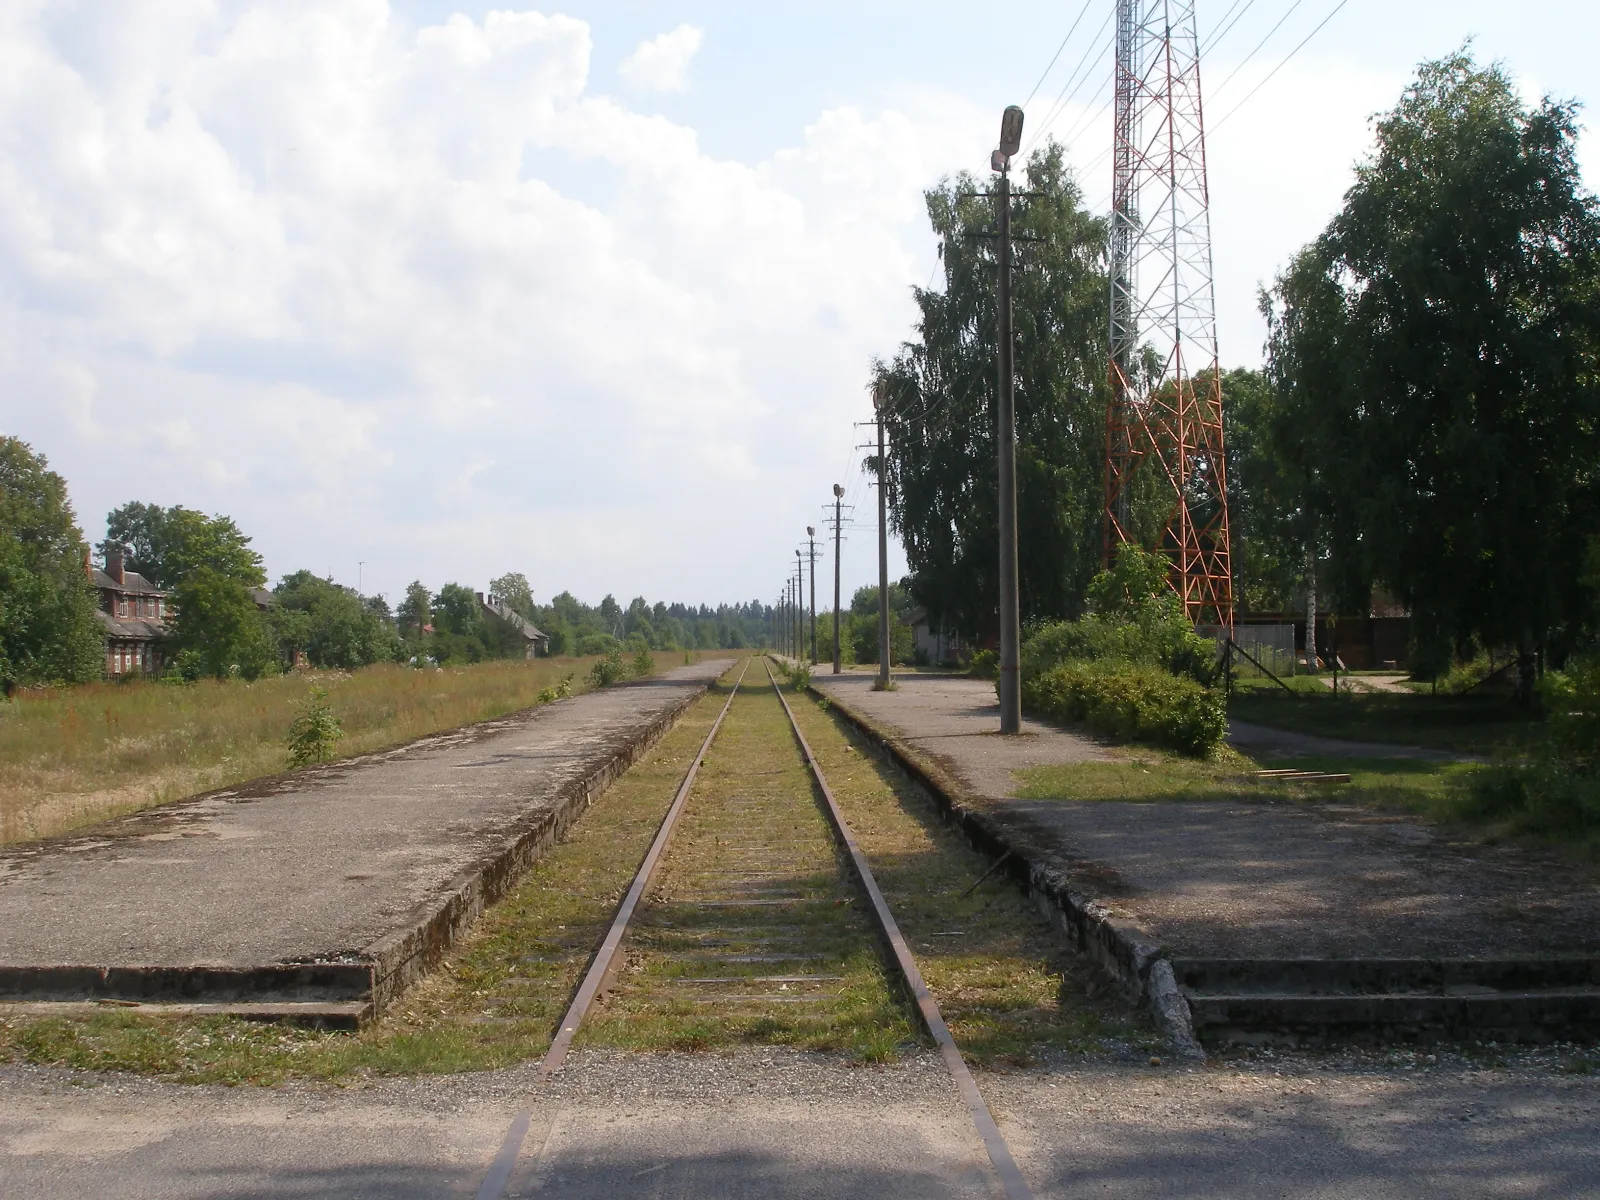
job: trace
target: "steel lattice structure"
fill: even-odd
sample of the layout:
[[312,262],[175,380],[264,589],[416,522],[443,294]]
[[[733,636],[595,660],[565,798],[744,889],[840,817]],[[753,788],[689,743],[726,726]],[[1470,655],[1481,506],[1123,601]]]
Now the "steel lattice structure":
[[1117,0],[1111,236],[1110,365],[1112,396],[1108,409],[1105,490],[1105,557],[1109,563],[1118,545],[1136,541],[1132,506],[1141,469],[1159,471],[1159,492],[1171,500],[1158,548],[1171,560],[1171,581],[1193,622],[1233,626],[1233,604],[1220,377],[1218,363],[1203,114],[1194,0]]

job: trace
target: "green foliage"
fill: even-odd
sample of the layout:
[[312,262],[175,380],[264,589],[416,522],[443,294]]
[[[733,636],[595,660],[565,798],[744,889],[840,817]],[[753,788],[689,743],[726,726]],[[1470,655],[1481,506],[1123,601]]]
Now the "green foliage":
[[544,688],[537,695],[537,702],[543,704],[550,703],[571,697],[573,676],[569,674],[553,686]]
[[[860,664],[876,664],[879,660],[880,616],[878,586],[868,585],[857,589],[852,599],[849,615],[840,632],[846,648],[845,661]],[[914,636],[905,618],[915,606],[907,580],[903,580],[890,586],[890,619],[891,663],[909,665],[914,655]]]
[[[920,312],[915,339],[874,372],[886,395],[887,481],[892,523],[905,548],[915,597],[937,625],[974,640],[992,628],[998,606],[995,564],[998,557],[995,421],[996,281],[992,242],[968,234],[993,225],[993,202],[979,195],[980,181],[965,174],[925,193],[943,267],[943,289],[914,291]],[[1098,567],[1107,382],[1105,366],[1106,224],[1087,210],[1060,146],[1051,141],[1026,163],[1025,197],[1014,200],[1014,229],[1030,239],[1015,284],[1018,540],[1022,615],[1030,621],[1078,615],[1085,586]]]
[[576,654],[581,657],[599,654],[608,655],[614,652],[620,654],[621,642],[609,633],[591,633],[578,638],[576,646]]
[[655,666],[648,644],[641,643],[636,647],[634,657],[631,664],[632,674],[637,678],[646,678],[655,673]]
[[1271,439],[1306,509],[1327,536],[1335,592],[1359,602],[1374,579],[1411,608],[1414,632],[1425,647],[1470,641],[1531,649],[1594,613],[1580,580],[1586,542],[1600,521],[1600,389],[1600,209],[1583,187],[1576,159],[1576,106],[1547,100],[1526,108],[1503,68],[1480,68],[1464,51],[1423,67],[1394,110],[1378,121],[1376,152],[1361,165],[1341,211],[1279,278],[1269,300],[1269,367],[1279,406]]
[[810,664],[802,660],[791,662],[780,659],[777,664],[779,672],[792,689],[797,692],[806,690],[811,683],[812,673]]
[[1566,672],[1548,672],[1539,687],[1547,716],[1549,739],[1529,760],[1505,760],[1474,769],[1456,791],[1457,814],[1469,819],[1501,821],[1513,832],[1569,838],[1579,836],[1600,837],[1600,661],[1600,657],[1576,660]]
[[1306,508],[1303,485],[1290,462],[1278,454],[1274,440],[1282,418],[1278,394],[1266,372],[1238,369],[1224,372],[1222,382],[1226,419],[1230,538],[1236,602],[1243,611],[1267,612],[1288,610],[1304,594],[1308,546],[1316,559],[1312,516]]
[[313,685],[291,724],[287,739],[288,761],[291,768],[328,760],[334,756],[338,742],[343,736],[342,724],[329,705],[327,690]]
[[48,470],[46,459],[17,438],[0,437],[0,680],[27,685],[86,682],[100,676],[103,666],[103,639],[95,613],[95,597],[84,570],[85,547],[60,476]]
[[406,587],[405,597],[397,609],[396,617],[401,636],[418,639],[422,636],[424,627],[432,623],[432,597],[427,587],[419,581],[414,581]]
[[384,617],[352,590],[302,571],[285,577],[274,592],[274,602],[267,615],[284,665],[293,665],[296,651],[303,651],[313,666],[340,669],[352,669],[398,658],[400,647],[397,631]]
[[204,565],[187,573],[172,593],[177,610],[172,643],[177,652],[177,668],[186,678],[240,676],[251,680],[273,672],[278,664],[266,623],[245,583]]
[[628,678],[628,666],[623,656],[621,644],[619,643],[609,650],[604,657],[595,662],[590,669],[589,683],[596,688],[602,688]]
[[1157,666],[1207,687],[1220,675],[1215,642],[1196,633],[1188,621],[1181,602],[1168,586],[1166,560],[1134,546],[1124,546],[1111,570],[1096,575],[1087,590],[1096,611],[1079,620],[1048,623],[1029,629],[1021,647],[1020,666],[1023,679],[1042,676],[1062,664],[1106,662]]
[[999,670],[999,657],[997,651],[990,649],[984,649],[973,654],[969,667],[969,674],[974,678],[994,680],[998,678]]
[[1226,717],[1221,696],[1188,678],[1179,677],[1153,666],[1105,662],[1064,664],[1038,675],[1024,675],[1022,685],[1024,705],[1032,712],[1060,722],[1082,721],[1095,731],[1117,739],[1150,742],[1196,756],[1210,755],[1220,744],[1226,732]]
[[525,575],[519,572],[511,572],[490,581],[489,593],[525,619],[536,624],[531,587]]
[[127,566],[164,588],[173,588],[190,573],[203,567],[250,587],[260,587],[266,582],[261,556],[250,548],[250,541],[227,516],[211,516],[178,506],[167,509],[135,502],[112,511],[107,518],[108,537],[101,545],[102,552],[124,551]]

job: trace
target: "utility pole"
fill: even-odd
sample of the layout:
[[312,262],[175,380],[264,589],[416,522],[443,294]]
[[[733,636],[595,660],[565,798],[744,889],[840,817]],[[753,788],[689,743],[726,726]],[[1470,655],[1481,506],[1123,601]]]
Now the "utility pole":
[[887,397],[881,383],[874,390],[877,429],[878,523],[879,576],[880,587],[879,610],[879,670],[875,688],[885,691],[891,684],[890,661],[891,641],[890,632],[887,551],[886,454],[884,411],[887,404]]
[[1009,170],[1010,158],[1019,151],[1024,112],[1017,106],[1009,106],[1003,114],[1000,145],[991,158],[991,166],[999,175],[996,187],[998,253],[998,381],[999,593],[1000,658],[999,689],[1002,734],[1021,733],[1019,658],[1019,601],[1015,467],[1015,413],[1011,284],[1012,252]]
[[837,675],[842,672],[842,657],[840,621],[840,552],[842,517],[842,499],[845,489],[836,483],[833,488],[835,500],[834,528],[835,538],[835,556],[833,618],[833,674]]
[[815,527],[807,526],[809,549],[810,573],[810,605],[811,647],[810,662],[815,665],[818,661],[818,647],[816,617],[816,562]]
[[805,657],[805,550],[795,550],[795,662]]

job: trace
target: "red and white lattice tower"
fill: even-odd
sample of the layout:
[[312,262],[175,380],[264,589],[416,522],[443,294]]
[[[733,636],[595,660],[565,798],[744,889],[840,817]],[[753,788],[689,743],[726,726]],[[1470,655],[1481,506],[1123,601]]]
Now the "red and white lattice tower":
[[1152,486],[1135,487],[1143,472],[1156,472],[1155,490],[1169,506],[1157,549],[1171,560],[1170,580],[1194,623],[1233,626],[1233,605],[1220,378],[1218,358],[1199,56],[1194,0],[1117,0],[1114,168],[1111,223],[1110,371],[1113,396],[1108,409],[1105,490],[1105,556],[1109,563],[1119,545],[1138,540],[1131,510],[1134,495],[1149,496]]

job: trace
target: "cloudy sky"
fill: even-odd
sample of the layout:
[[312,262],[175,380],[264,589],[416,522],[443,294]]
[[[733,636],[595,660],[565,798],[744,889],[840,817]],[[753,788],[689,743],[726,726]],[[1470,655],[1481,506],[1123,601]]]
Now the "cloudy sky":
[[[795,546],[840,481],[859,517],[843,559],[846,589],[873,578],[872,496],[857,465],[867,363],[894,350],[914,316],[908,288],[929,282],[935,263],[919,192],[945,174],[984,166],[1004,104],[1028,100],[1029,130],[1065,140],[1094,206],[1109,194],[1109,0],[986,6],[939,1],[592,3],[516,11],[423,0],[86,0],[80,3],[7,0],[0,8],[0,431],[28,439],[67,479],[87,535],[98,540],[108,508],[133,499],[229,513],[255,538],[274,577],[304,567],[395,597],[410,579],[474,583],[521,569],[543,601],[556,591],[701,601],[775,596]],[[1480,58],[1502,58],[1528,93],[1593,100],[1600,15],[1592,4],[1415,0],[1199,0],[1208,109],[1221,352],[1227,365],[1260,361],[1256,290],[1331,215],[1370,136],[1369,115],[1392,104],[1418,62],[1474,40]],[[1589,139],[1582,150],[1591,181],[1600,162]]]

